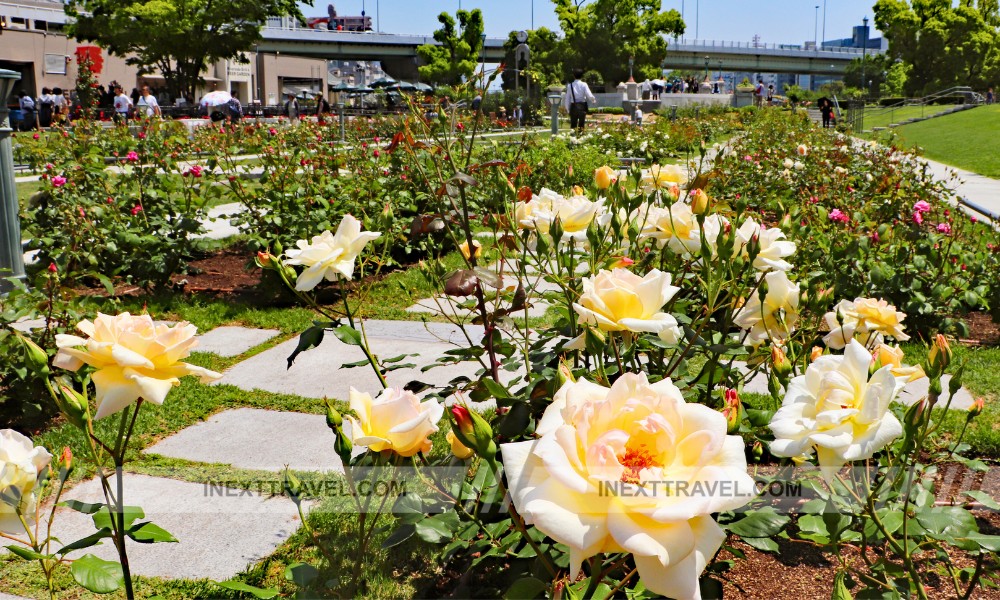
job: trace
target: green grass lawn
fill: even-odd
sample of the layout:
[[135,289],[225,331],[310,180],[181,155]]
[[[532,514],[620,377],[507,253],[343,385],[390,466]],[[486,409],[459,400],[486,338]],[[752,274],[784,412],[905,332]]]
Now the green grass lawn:
[[870,107],[865,109],[864,120],[864,128],[869,131],[874,127],[888,127],[892,124],[898,124],[905,120],[914,118],[927,117],[952,109],[952,105],[931,105],[929,106],[907,106],[896,108],[890,110],[883,107]]
[[[990,177],[1000,178],[1000,154],[996,150],[996,142],[1000,133],[1000,105],[990,105],[895,128],[896,143],[907,148],[919,147],[923,155],[931,159]],[[871,127],[866,120],[866,129]]]

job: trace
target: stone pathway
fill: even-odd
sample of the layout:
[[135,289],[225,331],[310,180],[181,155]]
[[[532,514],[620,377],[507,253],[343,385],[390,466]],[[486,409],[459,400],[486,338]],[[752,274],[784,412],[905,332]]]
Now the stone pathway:
[[983,215],[978,211],[984,211],[995,222],[1000,221],[1000,180],[988,177],[969,171],[950,166],[925,158],[920,158],[928,164],[930,171],[936,179],[946,182],[948,188],[957,196],[977,208],[971,209],[967,206],[962,206],[965,211],[978,217]]
[[199,343],[195,351],[212,353],[224,357],[231,357],[240,355],[249,350],[266,342],[279,334],[279,330],[270,330],[252,329],[235,326],[223,326],[211,330],[199,336]]

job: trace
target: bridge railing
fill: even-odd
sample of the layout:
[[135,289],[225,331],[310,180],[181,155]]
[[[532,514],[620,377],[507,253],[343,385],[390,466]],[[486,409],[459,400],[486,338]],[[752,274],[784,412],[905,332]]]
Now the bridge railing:
[[[736,49],[782,51],[799,54],[804,53],[834,53],[854,55],[860,56],[865,49],[861,48],[833,46],[804,47],[790,44],[770,43],[763,42],[720,40],[692,40],[681,38],[677,39],[667,38],[674,50],[691,46],[708,49]],[[868,48],[866,53],[873,54],[880,52],[881,48]]]

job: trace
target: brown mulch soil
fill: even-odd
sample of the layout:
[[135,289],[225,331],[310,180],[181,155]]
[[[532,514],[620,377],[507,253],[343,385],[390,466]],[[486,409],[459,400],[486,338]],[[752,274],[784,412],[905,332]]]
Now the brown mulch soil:
[[970,343],[980,345],[1000,345],[1000,325],[994,322],[990,314],[985,312],[975,312],[964,316],[970,330],[970,340],[962,340],[963,343]]
[[262,272],[253,262],[253,255],[243,247],[233,247],[218,252],[207,257],[189,262],[188,274],[173,276],[171,280],[174,285],[188,293],[206,293],[222,295],[242,295],[250,293],[260,284]]

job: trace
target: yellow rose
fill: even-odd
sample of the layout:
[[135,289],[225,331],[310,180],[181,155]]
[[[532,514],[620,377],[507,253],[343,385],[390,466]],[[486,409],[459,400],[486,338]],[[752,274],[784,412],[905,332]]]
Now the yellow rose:
[[908,340],[909,336],[903,332],[902,322],[905,318],[905,314],[897,311],[895,307],[884,300],[878,300],[871,298],[858,298],[853,301],[844,300],[837,304],[832,311],[825,314],[824,318],[830,331],[823,339],[829,348],[842,349],[848,344],[850,340],[856,338],[869,348],[882,342],[883,336],[890,336],[900,341]]
[[0,531],[12,535],[25,534],[25,528],[17,514],[19,510],[28,526],[32,526],[37,519],[36,508],[35,488],[39,479],[43,474],[52,457],[50,453],[42,447],[35,447],[29,438],[11,429],[2,429],[0,433],[0,491],[11,498],[20,498],[17,507],[6,501],[0,501]]
[[149,315],[131,315],[127,313],[111,316],[99,313],[95,321],[84,320],[76,327],[89,337],[61,334],[55,337],[59,350],[53,362],[55,366],[75,371],[87,364],[96,369],[92,377],[96,390],[97,411],[94,419],[99,419],[122,410],[139,398],[160,405],[172,387],[179,385],[179,377],[196,374],[204,382],[219,378],[221,374],[180,361],[188,356],[198,342],[195,336],[198,328],[184,321],[173,326],[155,324]]
[[682,185],[687,182],[687,171],[685,167],[677,165],[651,165],[649,169],[645,170],[642,175],[641,184],[646,194],[680,185]]
[[[459,245],[459,249],[461,253],[466,260],[469,260],[471,256],[469,248],[468,240]],[[477,241],[473,239],[473,247],[475,250],[475,257],[477,258],[481,257],[482,253],[482,245]]]
[[538,439],[500,445],[512,501],[526,522],[570,549],[569,578],[574,581],[584,560],[602,553],[631,552],[643,584],[651,591],[672,598],[699,598],[698,578],[727,536],[710,515],[738,508],[754,497],[754,482],[748,475],[742,438],[728,434],[724,415],[698,403],[686,403],[675,385],[668,378],[650,385],[645,375],[628,373],[616,380],[610,389],[585,380],[565,383],[558,391],[536,428]]
[[628,331],[638,333],[646,332],[654,333],[668,343],[675,343],[679,340],[681,332],[674,317],[660,310],[680,289],[671,285],[671,276],[654,269],[643,277],[624,269],[615,269],[611,271],[603,270],[593,277],[585,277],[582,282],[583,292],[578,302],[573,304],[573,308],[580,316],[580,323],[595,325],[603,331]]
[[351,416],[345,417],[351,424],[350,432],[354,446],[365,446],[376,452],[390,450],[404,457],[410,457],[420,452],[428,452],[432,446],[429,436],[438,430],[437,424],[443,415],[443,407],[437,401],[431,400],[421,403],[414,393],[397,388],[387,388],[374,400],[369,393],[362,393],[352,387],[349,396],[349,407],[357,414],[356,418]]
[[907,382],[915,381],[926,376],[923,370],[920,366],[909,366],[903,364],[904,352],[899,346],[890,346],[884,343],[881,343],[874,354],[875,358],[882,367],[890,367],[893,375],[897,377],[905,378]]
[[618,180],[618,172],[606,165],[595,170],[595,184],[600,189],[607,189]]
[[457,438],[452,430],[449,430],[446,436],[446,441],[448,441],[450,445],[452,454],[457,458],[461,460],[464,460],[470,457],[474,454],[473,450],[468,448]]

